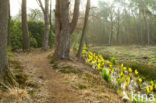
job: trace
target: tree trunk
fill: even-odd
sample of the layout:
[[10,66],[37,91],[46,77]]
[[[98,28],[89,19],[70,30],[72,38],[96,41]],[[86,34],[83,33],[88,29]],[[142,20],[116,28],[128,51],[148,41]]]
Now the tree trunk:
[[30,46],[29,37],[28,29],[27,18],[27,9],[26,11],[27,7],[26,8],[27,5],[26,0],[22,0],[22,25],[23,39],[23,50],[29,50]]
[[144,9],[143,14],[145,25],[147,38],[147,43],[149,46],[150,42],[150,34],[149,25],[146,13],[145,8]]
[[116,40],[117,38],[117,42],[119,45],[119,40],[120,28],[120,12],[118,8],[118,18],[117,16],[118,20],[117,23],[118,21],[117,26],[118,24],[117,29],[117,35]]
[[49,0],[45,0],[45,5],[44,14],[45,28],[43,39],[43,50],[46,50],[44,51],[48,50],[49,34]]
[[82,52],[85,40],[87,30],[88,22],[89,15],[90,7],[90,0],[87,0],[86,10],[85,15],[85,19],[83,29],[81,38],[78,52],[77,56],[80,58],[81,56],[82,58]]
[[53,40],[52,42],[53,35],[52,37],[53,33],[53,32],[52,28],[53,30],[52,25],[52,1],[50,0],[50,14],[49,18],[50,26],[50,33],[49,37],[50,41],[49,39],[49,45],[51,49],[53,46]]
[[109,39],[109,45],[111,45],[113,32],[113,17],[111,13],[111,25],[110,30],[111,28]]
[[10,0],[9,0],[8,5],[8,11],[9,15],[8,22],[8,46],[12,47],[11,46],[10,33],[10,25],[11,21],[10,8]]
[[69,0],[56,0],[56,10],[55,14],[56,18],[55,17],[56,22],[55,20],[56,26],[55,30],[56,38],[56,44],[55,42],[56,47],[54,55],[55,58],[60,59],[66,59],[66,60],[70,59],[69,55],[70,51],[70,47],[71,39],[72,34],[76,26],[78,20],[79,12],[79,8],[80,0],[75,0],[74,14],[73,17],[72,21],[70,24],[69,17]]
[[7,13],[9,12],[8,8],[9,10],[8,6],[9,0],[0,0],[0,85],[2,85],[1,83],[5,84],[9,86],[10,85],[14,85],[17,83],[14,80],[12,75],[8,67],[7,49],[7,42],[8,26],[8,18],[9,14]]

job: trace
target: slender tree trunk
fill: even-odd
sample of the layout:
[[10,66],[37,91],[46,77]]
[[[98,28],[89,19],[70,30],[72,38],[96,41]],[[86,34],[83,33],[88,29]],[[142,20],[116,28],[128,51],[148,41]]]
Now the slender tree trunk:
[[15,85],[16,83],[14,79],[13,80],[13,76],[10,71],[8,67],[7,49],[7,41],[8,27],[8,23],[9,9],[8,11],[9,7],[8,6],[9,0],[0,0],[0,86],[2,82],[5,84],[9,86],[10,85]]
[[44,51],[48,50],[49,34],[49,0],[45,0],[45,5],[44,14],[45,28],[43,39],[43,50],[46,50]]
[[56,36],[56,44],[55,42],[56,47],[54,55],[55,58],[60,59],[66,59],[66,60],[70,59],[69,55],[70,51],[70,47],[71,39],[72,34],[76,26],[78,20],[79,12],[79,8],[80,0],[75,0],[74,12],[72,21],[70,24],[69,17],[69,0],[56,0],[56,10],[55,14],[56,18],[55,17],[56,28],[55,32]]
[[52,25],[52,1],[50,0],[50,14],[49,18],[50,26],[50,33],[49,38],[50,40],[49,41],[50,43],[49,44],[51,49],[53,46],[53,40],[52,42],[53,35],[52,37],[53,33],[52,28],[53,30]]
[[150,34],[149,25],[146,13],[145,8],[144,9],[143,14],[145,25],[147,38],[147,43],[149,46],[150,42]]
[[119,43],[119,39],[120,29],[120,12],[118,8],[118,21],[117,25],[118,23],[117,31],[117,35],[116,40],[117,38],[117,43]]
[[85,40],[86,36],[87,29],[88,25],[88,21],[90,8],[90,0],[87,0],[86,10],[85,14],[85,18],[84,23],[82,34],[79,47],[78,54],[77,54],[79,58],[82,57],[82,52]]
[[27,17],[27,9],[26,11],[27,7],[27,1],[26,0],[22,0],[22,25],[23,39],[23,50],[29,50],[30,48],[29,34],[28,30]]
[[112,41],[113,29],[113,17],[111,13],[111,27],[110,28],[111,32],[110,30],[109,41],[109,45],[111,45]]

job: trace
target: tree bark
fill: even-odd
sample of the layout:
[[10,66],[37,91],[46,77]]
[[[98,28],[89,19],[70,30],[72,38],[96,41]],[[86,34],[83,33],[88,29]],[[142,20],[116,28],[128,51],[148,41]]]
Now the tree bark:
[[113,19],[112,10],[111,13],[111,23],[110,30],[109,41],[109,45],[111,45],[113,32]]
[[9,9],[8,11],[9,7],[8,6],[9,0],[0,0],[0,86],[2,82],[3,83],[7,85],[7,86],[14,85],[16,84],[15,80],[14,80],[9,68],[8,69],[8,64],[7,49],[7,41],[8,27],[8,23]]
[[118,27],[117,25],[117,35],[116,40],[117,38],[117,42],[119,45],[119,40],[120,28],[120,12],[118,8],[118,14],[117,21],[118,19],[117,23]]
[[56,9],[55,14],[56,18],[55,19],[56,27],[55,29],[56,39],[55,43],[56,47],[54,55],[55,58],[60,59],[64,59],[68,60],[70,59],[69,55],[70,51],[70,47],[71,37],[74,30],[76,26],[78,20],[79,12],[79,8],[80,0],[75,0],[74,14],[73,17],[72,21],[70,24],[69,15],[69,0],[56,0]]
[[52,37],[53,33],[52,35],[53,31],[52,28],[53,30],[52,25],[52,1],[50,0],[50,14],[49,18],[50,26],[50,31],[49,40],[50,38],[49,43],[50,41],[49,45],[51,49],[53,46],[53,40],[52,42],[53,35]]
[[45,10],[44,14],[45,28],[43,40],[43,50],[47,51],[48,49],[49,35],[49,0],[45,0],[45,7],[44,12]]
[[8,21],[8,46],[12,47],[11,46],[10,33],[10,25],[11,21],[10,8],[10,0],[9,0],[8,5],[8,14],[9,12],[8,16],[9,14]]
[[85,15],[85,17],[83,29],[81,38],[78,52],[77,56],[80,58],[82,57],[82,52],[85,41],[86,34],[88,25],[88,21],[90,8],[90,0],[87,0],[86,10]]
[[145,12],[143,16],[144,16],[145,25],[146,29],[147,41],[147,45],[150,45],[150,36],[149,25],[148,20],[145,14]]
[[49,34],[49,0],[45,0],[45,7],[43,7],[43,5],[41,1],[42,0],[37,0],[38,3],[42,11],[43,11],[44,17],[45,28],[43,38],[42,49],[46,51],[48,50]]
[[26,4],[27,1],[26,0],[22,0],[22,26],[23,40],[23,50],[29,50],[30,48],[29,34],[28,30],[27,17],[27,9],[26,11],[27,7],[27,2]]

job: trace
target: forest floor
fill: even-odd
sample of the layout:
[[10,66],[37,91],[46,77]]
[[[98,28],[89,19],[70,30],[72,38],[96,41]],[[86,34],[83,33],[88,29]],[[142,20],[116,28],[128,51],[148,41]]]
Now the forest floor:
[[[16,60],[20,62],[23,68],[24,72],[24,74],[28,75],[28,79],[29,78],[27,82],[32,82],[24,88],[26,89],[21,89],[25,92],[10,93],[11,97],[6,95],[0,98],[1,102],[4,103],[120,103],[122,102],[119,95],[117,95],[117,91],[101,78],[101,76],[95,71],[91,69],[91,67],[85,64],[81,61],[77,59],[74,57],[72,57],[72,61],[51,61],[51,57],[52,53],[51,51],[44,52],[39,49],[35,49],[28,53],[19,52],[14,54],[15,55],[14,60]],[[21,98],[15,98],[15,96],[20,96]],[[11,102],[7,100],[5,100],[9,98]],[[22,98],[26,98],[27,99],[20,99]],[[22,97],[23,93],[25,95]],[[2,95],[1,92],[0,95]]]

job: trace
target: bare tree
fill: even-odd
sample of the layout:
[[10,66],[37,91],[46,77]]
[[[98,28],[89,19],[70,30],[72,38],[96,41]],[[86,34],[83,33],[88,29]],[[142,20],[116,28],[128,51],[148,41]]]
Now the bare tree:
[[55,32],[56,36],[56,44],[55,42],[56,47],[54,55],[55,58],[60,59],[66,59],[66,60],[70,59],[69,55],[70,51],[70,47],[71,39],[72,34],[76,26],[78,20],[79,14],[79,10],[80,0],[75,0],[75,3],[73,16],[72,20],[70,23],[69,16],[69,7],[70,3],[69,0],[56,0],[56,9],[55,13],[56,19],[55,17],[56,28]]
[[87,0],[86,10],[85,14],[85,18],[84,23],[82,34],[79,47],[78,54],[77,53],[78,57],[81,57],[82,56],[82,52],[85,40],[86,33],[87,31],[88,21],[90,8],[90,0]]
[[9,0],[0,0],[0,85],[3,81],[4,84],[9,84],[14,85],[15,83],[15,82],[11,73],[8,67],[8,63],[7,52],[7,41],[8,27],[8,23],[9,9],[8,11],[9,7],[8,6]]
[[27,18],[27,1],[26,0],[22,0],[22,25],[23,39],[23,50],[28,50],[30,48],[29,35],[28,29]]
[[111,22],[110,27],[110,31],[109,40],[109,44],[110,46],[112,42],[113,30],[113,8],[111,4],[110,13],[110,24]]
[[43,50],[46,50],[44,51],[48,50],[49,34],[49,0],[45,0],[45,7],[44,7],[42,2],[40,1],[42,0],[37,0],[38,3],[44,15],[45,28],[44,32],[43,41],[43,47],[42,45]]

